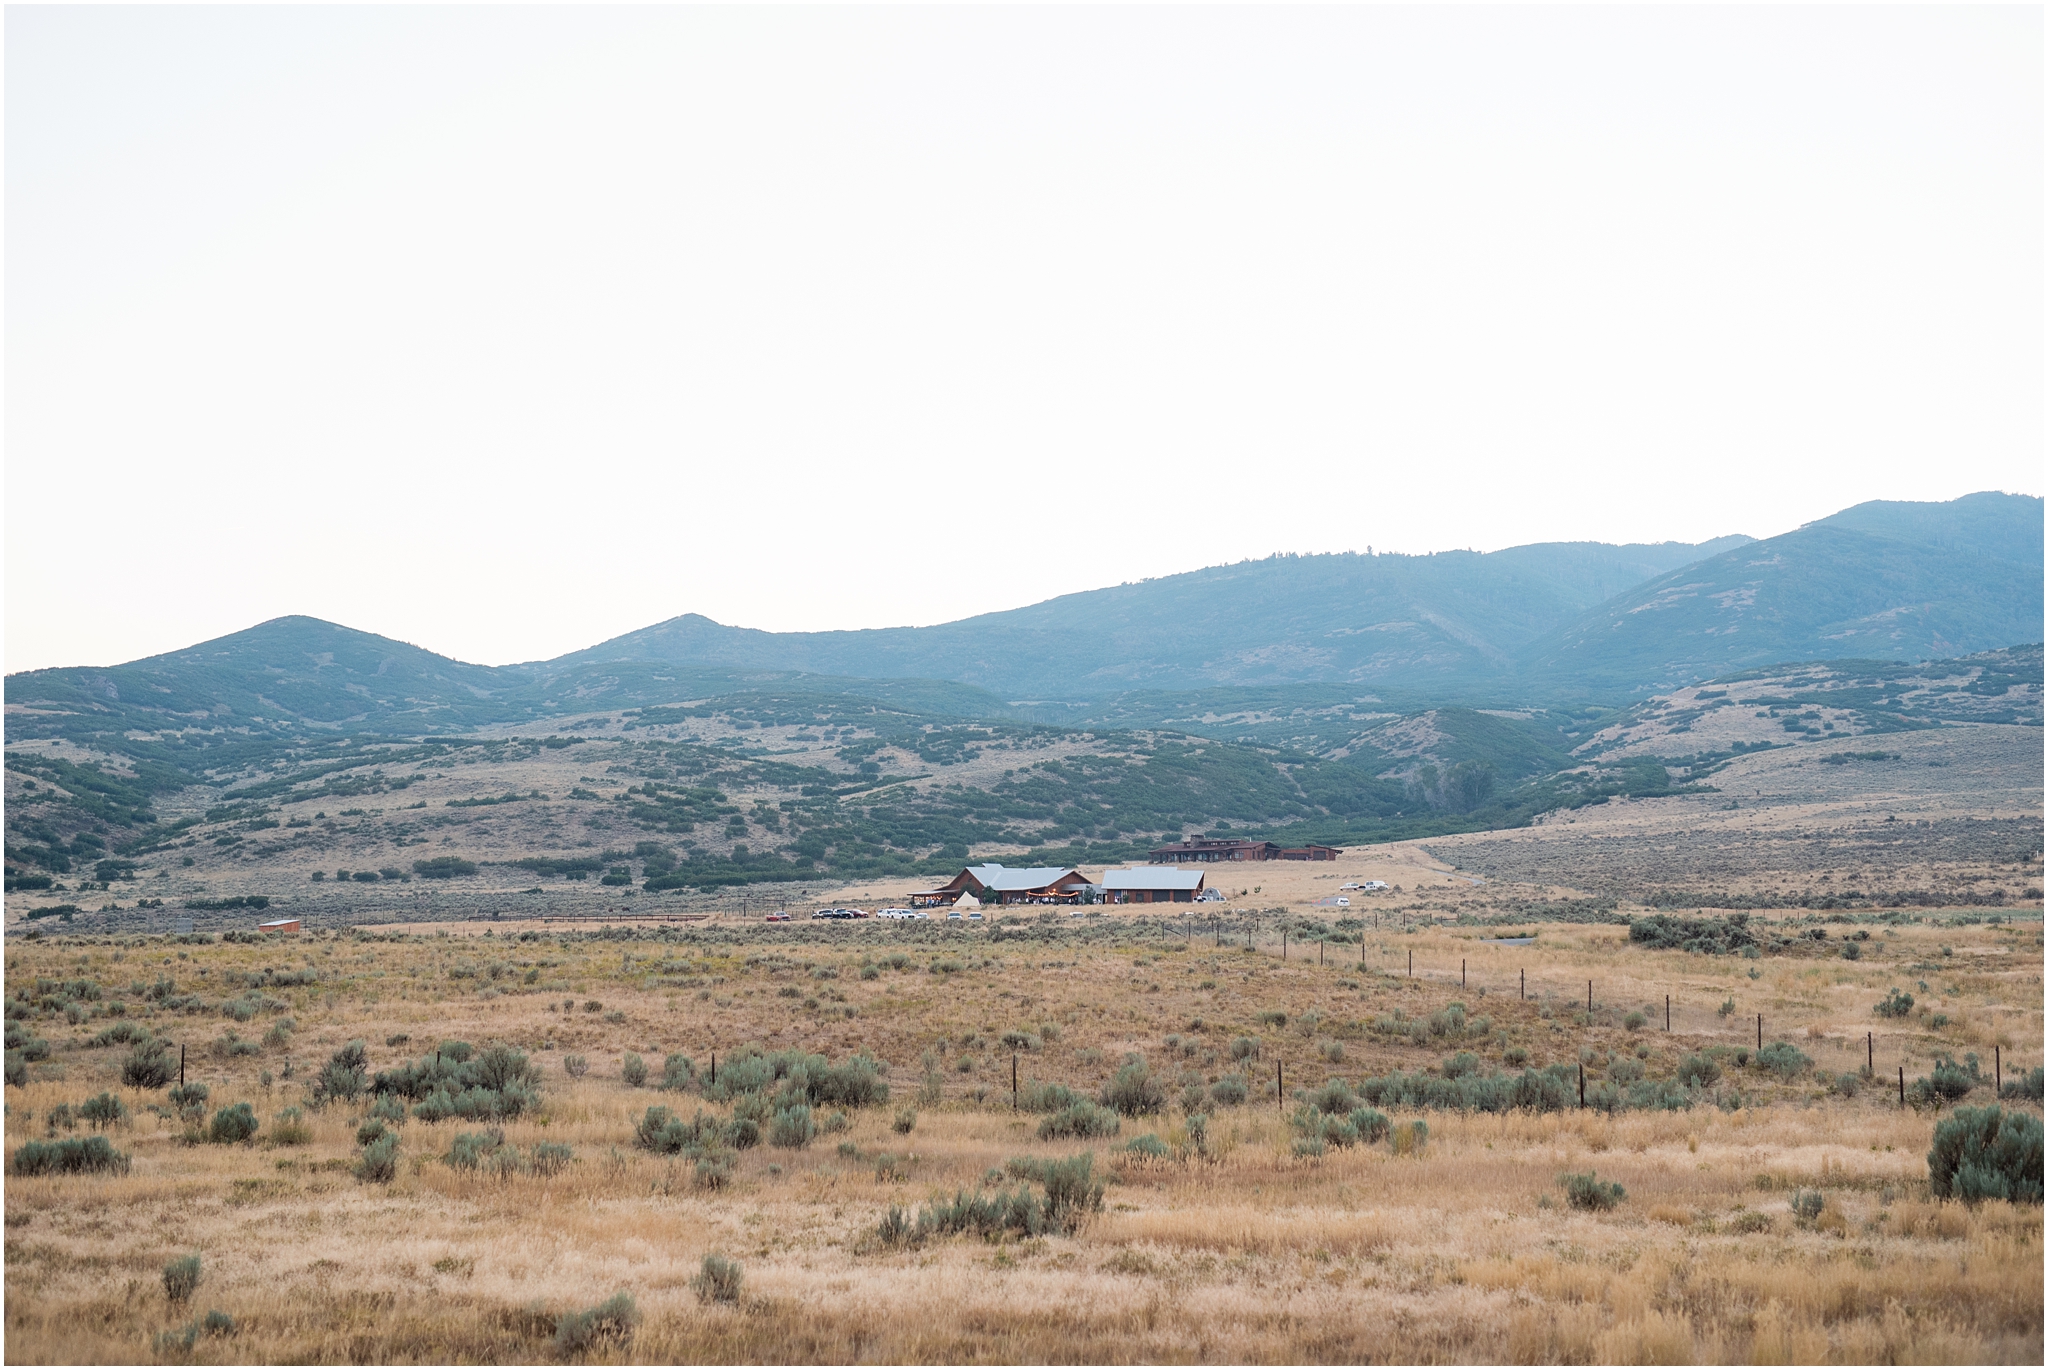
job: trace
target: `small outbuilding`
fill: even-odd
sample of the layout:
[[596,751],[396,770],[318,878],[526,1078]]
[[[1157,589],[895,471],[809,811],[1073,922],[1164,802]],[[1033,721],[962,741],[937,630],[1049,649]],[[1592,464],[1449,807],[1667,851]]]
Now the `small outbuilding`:
[[1344,849],[1323,845],[1311,844],[1302,847],[1279,849],[1276,859],[1298,861],[1334,861],[1341,855]]
[[301,920],[297,918],[282,918],[259,923],[257,928],[258,932],[273,933],[297,933],[301,931]]

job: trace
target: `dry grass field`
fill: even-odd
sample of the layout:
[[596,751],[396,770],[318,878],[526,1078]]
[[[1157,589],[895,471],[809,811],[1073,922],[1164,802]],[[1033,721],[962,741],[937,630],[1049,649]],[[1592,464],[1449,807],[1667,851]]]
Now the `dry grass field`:
[[[1502,946],[1477,918],[1497,886],[1442,871],[1437,843],[1353,853],[1335,869],[1270,865],[1228,874],[1249,896],[1209,920],[1010,909],[983,924],[742,924],[571,931],[508,920],[324,932],[263,944],[136,936],[9,938],[6,984],[50,1052],[7,1097],[6,1146],[93,1133],[74,1111],[105,1090],[126,1103],[105,1134],[131,1159],[124,1174],[10,1177],[6,1188],[6,1353],[13,1362],[539,1361],[2032,1362],[2043,1355],[2042,1209],[1934,1202],[1925,1159],[1937,1115],[1899,1107],[1896,1071],[1925,1075],[1937,1053],[1999,1055],[2008,1080],[2043,1063],[2040,911],[1919,909],[1827,925],[1828,944],[1754,958],[1642,948],[1617,924],[1526,921],[1533,945]],[[404,1120],[389,1181],[355,1178],[370,1098],[308,1106],[320,1068],[353,1038],[385,1072],[449,1039],[516,1046],[539,1072],[538,1103],[503,1125],[501,1165],[450,1163],[476,1122]],[[1391,1136],[1302,1155],[1293,1094],[1338,1079],[1585,1066],[1587,1082],[1671,1081],[1703,1054],[1718,1064],[1676,1110],[1471,1112],[1386,1105]],[[703,1166],[636,1146],[636,1126],[654,1104],[728,1123],[745,1102],[704,1098],[714,1051],[725,1071],[746,1045],[880,1060],[887,1102],[818,1110],[808,1145],[752,1145]],[[882,1240],[887,1215],[1020,1184],[1012,1162],[1087,1154],[1107,1189],[1073,1227]],[[179,1043],[213,1110],[246,1100],[262,1128],[239,1144],[194,1140],[161,1091],[121,1085],[126,1046],[90,1043],[122,1022]],[[1106,1138],[1039,1140],[1041,1112],[1011,1109],[1011,1073],[1093,1095],[1142,1055],[1162,1100]],[[578,1338],[572,1315],[625,1291],[639,1314],[629,1336]],[[1813,1065],[1769,1073],[1751,1056],[1757,1016]],[[1607,1210],[1572,1207],[1559,1177],[1587,1171],[1626,1190]],[[744,1268],[732,1299],[700,1297],[702,1262],[716,1253]],[[1342,909],[1313,902],[1366,875],[1404,888]],[[161,1272],[192,1253],[203,1271],[189,1303],[170,1304]],[[692,1059],[689,1088],[659,1088],[671,1052]],[[1918,1001],[1904,1019],[1871,1013],[1894,986]],[[571,1148],[565,1167],[535,1166],[542,1144]],[[629,1052],[650,1068],[645,1085],[628,1083]],[[303,1137],[280,1114],[305,1106]]]

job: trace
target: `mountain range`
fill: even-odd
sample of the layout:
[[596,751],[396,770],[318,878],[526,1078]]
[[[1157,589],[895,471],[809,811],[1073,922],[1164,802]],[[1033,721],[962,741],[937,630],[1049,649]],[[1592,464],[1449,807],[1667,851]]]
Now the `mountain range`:
[[1944,503],[1870,502],[1765,541],[1732,536],[1700,544],[1541,543],[1485,554],[1281,556],[1092,591],[931,627],[778,634],[725,626],[691,613],[545,662],[496,667],[467,664],[391,639],[306,617],[285,617],[193,647],[112,667],[52,668],[6,677],[10,740],[226,723],[251,736],[341,729],[423,734],[768,688],[862,695],[920,711],[963,717],[1008,716],[1067,726],[1281,716],[1367,705],[1394,714],[1447,705],[1505,709],[1623,703],[1703,679],[1777,662],[1853,657],[1905,661],[1958,656],[2042,639],[2043,502],[2036,498],[1987,492]]
[[[1071,862],[1125,860],[1195,831],[1229,830],[1345,844],[1525,824],[1538,814],[1618,795],[1662,795],[1755,748],[1981,722],[2040,725],[2043,502],[1987,493],[1943,504],[1865,504],[1776,538],[1652,545],[1540,544],[1485,555],[1277,557],[1081,594],[931,628],[770,635],[685,616],[548,662],[485,667],[314,618],[290,617],[126,665],[29,671],[6,677],[8,886],[35,889],[89,864],[99,884],[170,848],[205,879],[243,880],[302,855],[312,822],[396,822],[361,800],[438,785],[442,808],[489,806],[496,842],[530,865],[570,839],[564,816],[657,851],[671,887],[921,871],[973,853]],[[443,814],[385,834],[387,847],[461,824]]]

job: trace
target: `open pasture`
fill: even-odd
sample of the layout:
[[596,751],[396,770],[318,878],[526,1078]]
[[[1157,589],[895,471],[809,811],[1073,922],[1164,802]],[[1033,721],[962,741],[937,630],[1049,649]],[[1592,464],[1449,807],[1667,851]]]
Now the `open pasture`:
[[[9,939],[10,1035],[46,1045],[8,1096],[7,1147],[95,1135],[80,1106],[106,1092],[126,1111],[103,1132],[129,1160],[121,1173],[9,1177],[6,1201],[7,1346],[14,1361],[554,1360],[939,1361],[2036,1361],[2042,1340],[2041,1209],[1935,1202],[1925,1161],[1937,1113],[1898,1105],[1897,1083],[1974,1052],[1986,1076],[1960,1102],[1990,1103],[1993,1051],[2009,1083],[2042,1064],[2040,916],[1926,911],[1835,920],[1827,942],[1754,957],[1644,948],[1614,924],[1426,922],[1352,908],[1201,918],[1006,910],[984,925],[702,925],[572,932],[511,923],[321,934],[259,944],[156,937]],[[472,1117],[458,1098],[375,1091],[450,1040],[513,1047],[531,1074]],[[122,1069],[143,1039],[173,1041],[208,1098],[181,1118],[166,1089],[123,1086]],[[331,1058],[359,1039],[367,1052],[356,1096],[317,1098]],[[1045,1164],[1087,1153],[1089,1176],[1059,1211]],[[206,1141],[222,1108],[246,1101],[260,1126],[244,1141]],[[357,1177],[376,1141],[373,1103],[397,1139],[387,1179]],[[188,1302],[166,1297],[165,1264],[197,1253],[203,1273]],[[1538,1081],[1525,1106],[1489,1112],[1485,1082]],[[1023,1218],[953,1201],[1024,1193]],[[624,1290],[634,1320],[575,1319]],[[703,1278],[711,1255],[739,1263],[738,1288]],[[1905,1017],[1872,1013],[1893,988],[1916,997]],[[1595,1198],[1577,1207],[1562,1177],[1591,1174]],[[1773,937],[1809,927],[1757,920]],[[1529,947],[1481,940],[1531,932]]]

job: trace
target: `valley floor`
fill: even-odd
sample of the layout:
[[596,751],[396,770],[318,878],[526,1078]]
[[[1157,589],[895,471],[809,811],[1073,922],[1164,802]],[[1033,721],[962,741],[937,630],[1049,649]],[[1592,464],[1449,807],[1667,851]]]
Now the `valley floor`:
[[[1527,948],[1481,942],[1497,929],[1410,920],[1281,948],[1248,925],[1212,929],[1208,943],[1173,918],[1021,915],[984,927],[706,925],[597,932],[500,926],[322,933],[257,945],[144,937],[8,939],[7,982],[51,1052],[7,1098],[8,1151],[53,1132],[53,1111],[110,1090],[130,1113],[106,1134],[132,1161],[125,1175],[10,1178],[6,1191],[6,1336],[10,1362],[546,1361],[2039,1362],[2043,1332],[2041,1208],[1932,1202],[1925,1159],[1936,1117],[1898,1106],[1894,1073],[1923,1074],[1936,1053],[1998,1053],[2007,1078],[2041,1064],[2042,942],[2038,913],[1929,910],[1866,925],[1866,955],[1738,957],[1644,950],[1613,925],[1530,922]],[[467,1122],[406,1120],[390,1183],[353,1178],[365,1101],[310,1110],[303,1140],[278,1126],[330,1053],[358,1038],[382,1071],[447,1039],[515,1044],[540,1068],[540,1109],[503,1127],[512,1146],[567,1145],[575,1157],[558,1175],[462,1170],[447,1161]],[[1585,1063],[1589,1079],[1672,1079],[1686,1055],[1713,1054],[1724,1073],[1676,1112],[1490,1114],[1388,1109],[1395,1124],[1428,1123],[1420,1149],[1379,1142],[1298,1155],[1285,1090],[1447,1066],[1462,1050],[1484,1071]],[[698,1075],[745,1044],[880,1057],[892,1096],[803,1146],[742,1149],[728,1184],[707,1188],[691,1163],[636,1148],[634,1127],[652,1104],[726,1117],[730,1106],[656,1088],[668,1053],[687,1053]],[[1071,1234],[939,1237],[897,1249],[876,1236],[889,1210],[1013,1184],[1007,1162],[1086,1153],[1109,1183],[1102,1208]],[[264,1126],[243,1144],[191,1142],[159,1092],[121,1087],[122,1046],[91,1043],[118,1022],[179,1042],[212,1107],[247,1100]],[[1011,1110],[1010,1073],[1094,1093],[1135,1052],[1164,1082],[1165,1104],[1105,1139],[1039,1141],[1039,1114]],[[630,1340],[560,1345],[562,1318],[625,1290],[641,1316]],[[1814,1063],[1783,1078],[1737,1060],[1758,1014]],[[691,1284],[713,1252],[745,1268],[736,1302],[701,1302]],[[1573,1210],[1560,1177],[1589,1171],[1627,1191],[1610,1212]],[[205,1272],[189,1305],[169,1306],[159,1272],[193,1252]],[[1874,1018],[1870,1006],[1894,986],[1921,998],[1911,1018]],[[1380,854],[1385,869],[1427,874],[1413,852]],[[1250,1086],[1242,1105],[1215,1099],[1231,1076]],[[652,1068],[649,1087],[628,1084],[631,1052]],[[1193,1146],[1188,1108],[1205,1113],[1207,1146]],[[1486,888],[1438,875],[1440,898]],[[1160,1138],[1162,1158],[1126,1149],[1145,1132]]]

